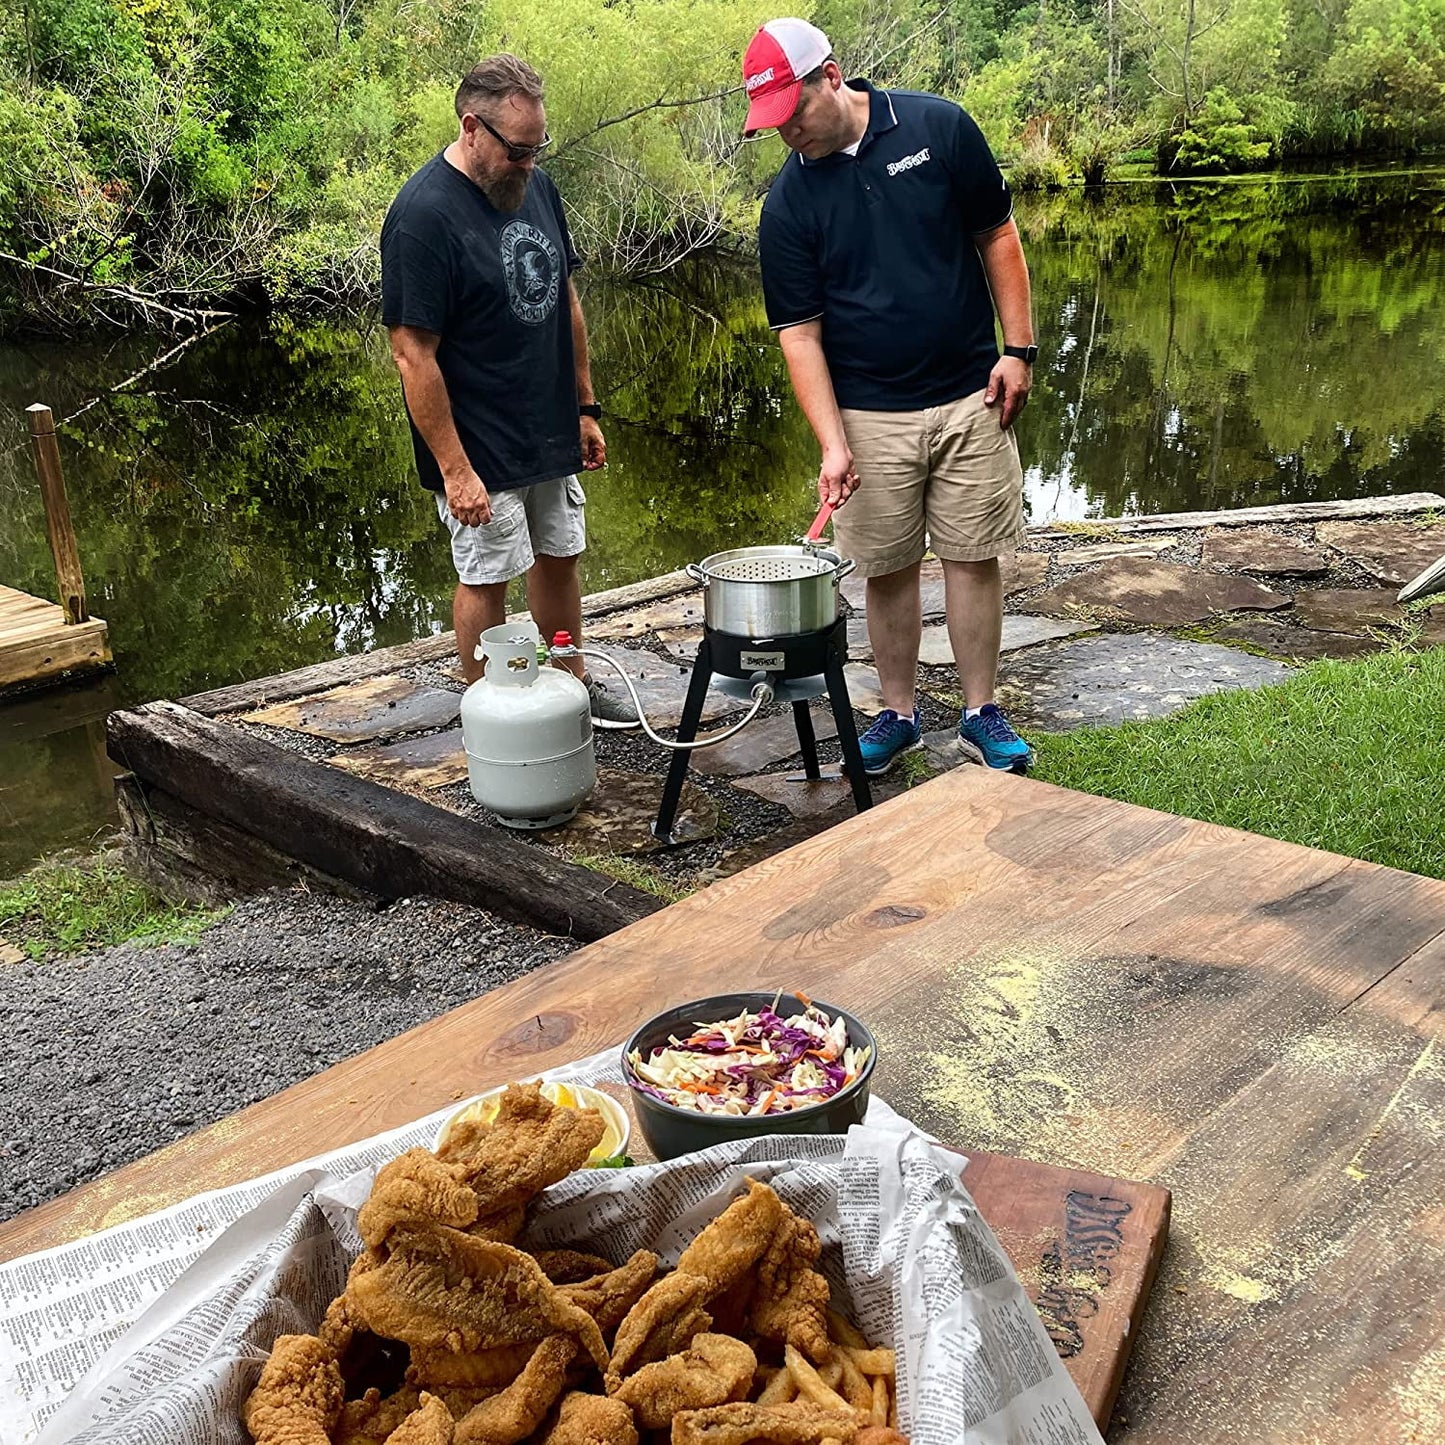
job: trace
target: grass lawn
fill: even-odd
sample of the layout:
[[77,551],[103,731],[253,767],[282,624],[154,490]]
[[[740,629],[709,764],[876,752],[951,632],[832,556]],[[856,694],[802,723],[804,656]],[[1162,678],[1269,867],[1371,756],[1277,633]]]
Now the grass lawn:
[[1205,697],[1169,719],[1031,737],[1039,759],[1033,775],[1059,785],[1445,879],[1445,647],[1418,652],[1392,651],[1358,660],[1314,663],[1283,684],[1252,691],[1233,691]]

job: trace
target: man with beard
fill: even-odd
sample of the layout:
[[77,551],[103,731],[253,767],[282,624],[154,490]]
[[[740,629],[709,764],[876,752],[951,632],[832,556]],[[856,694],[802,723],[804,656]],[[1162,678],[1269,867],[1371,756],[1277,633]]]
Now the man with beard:
[[[507,583],[525,574],[528,605],[544,639],[563,629],[581,642],[581,606],[578,559],[585,546],[585,495],[575,472],[602,468],[606,451],[590,377],[585,322],[571,274],[578,266],[557,189],[535,162],[548,146],[541,79],[525,61],[504,53],[483,61],[464,77],[456,94],[458,137],[407,181],[390,208],[381,233],[383,312],[402,383],[421,482],[436,493],[439,516],[449,529],[458,580],[452,613],[462,668],[468,682],[482,675],[475,651],[481,631],[504,622]],[[595,720],[616,725],[636,724],[632,706],[587,674],[579,657],[566,663],[588,685]]]

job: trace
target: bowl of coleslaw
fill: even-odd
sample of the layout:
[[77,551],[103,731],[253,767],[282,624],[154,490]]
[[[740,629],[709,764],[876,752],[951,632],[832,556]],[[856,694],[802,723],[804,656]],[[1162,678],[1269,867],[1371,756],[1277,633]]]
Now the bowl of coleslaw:
[[624,1045],[622,1065],[641,1132],[657,1159],[669,1159],[732,1139],[763,1134],[843,1133],[866,1114],[877,1049],[868,1027],[845,1009],[789,992],[739,992],[701,999],[664,1011],[643,1024]]

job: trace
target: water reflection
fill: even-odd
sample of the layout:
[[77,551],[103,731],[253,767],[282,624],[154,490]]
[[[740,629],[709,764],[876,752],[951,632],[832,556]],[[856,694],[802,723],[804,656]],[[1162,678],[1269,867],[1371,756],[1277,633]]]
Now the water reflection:
[[[1087,517],[1436,489],[1445,452],[1445,407],[1436,381],[1445,363],[1445,172],[1343,179],[1113,187],[1097,201],[1072,194],[1021,201],[1018,212],[1034,277],[1041,354],[1034,397],[1020,424],[1031,517]],[[384,335],[370,318],[323,322],[275,318],[211,335],[172,366],[94,404],[62,431],[62,448],[93,612],[110,620],[120,701],[174,696],[414,637],[446,625],[454,574],[430,501],[417,487]],[[811,518],[816,454],[765,323],[756,278],[748,271],[701,266],[650,288],[588,284],[587,303],[611,462],[589,480],[589,591],[666,571],[721,547],[788,540]],[[129,338],[104,344],[0,347],[0,581],[49,596],[53,576],[23,426],[23,406],[41,398],[64,418],[139,369],[170,343]],[[87,727],[44,733],[14,727],[0,737],[0,876],[53,845],[82,840],[109,811]]]

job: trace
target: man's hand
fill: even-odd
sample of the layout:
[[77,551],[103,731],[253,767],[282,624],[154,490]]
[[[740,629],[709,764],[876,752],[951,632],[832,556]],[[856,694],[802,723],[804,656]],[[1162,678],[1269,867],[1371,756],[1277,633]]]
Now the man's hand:
[[991,408],[1002,401],[998,424],[1002,430],[1008,430],[1027,402],[1032,383],[1032,367],[1017,357],[1001,357],[992,370],[984,396],[984,404]]
[[820,503],[833,503],[835,507],[843,505],[859,484],[859,478],[853,470],[853,460],[850,449],[845,448],[824,450],[818,480],[818,494]]
[[606,462],[606,444],[599,423],[593,417],[581,417],[580,422],[580,436],[584,471],[594,471],[603,468]]
[[480,478],[472,468],[468,467],[445,477],[444,484],[450,512],[464,526],[480,526],[491,522],[492,509],[488,493]]

